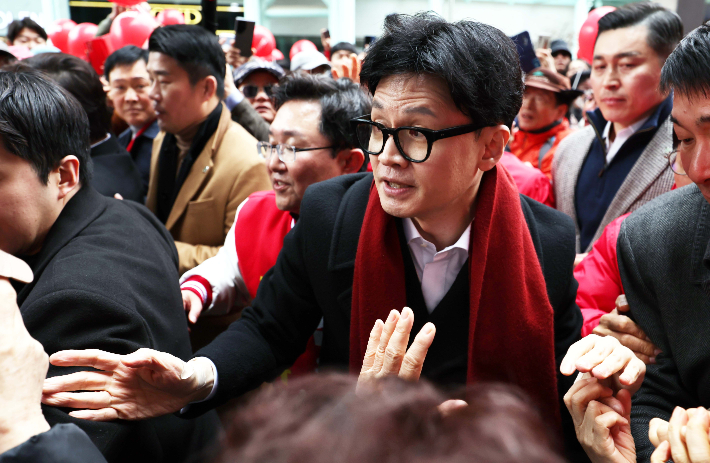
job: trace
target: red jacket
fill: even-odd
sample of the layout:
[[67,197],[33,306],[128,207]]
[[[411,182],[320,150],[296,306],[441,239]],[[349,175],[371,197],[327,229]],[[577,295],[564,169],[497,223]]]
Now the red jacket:
[[622,222],[630,214],[626,214],[617,218],[606,227],[602,234],[589,253],[577,266],[574,270],[574,276],[579,284],[576,301],[581,310],[583,317],[582,337],[589,335],[598,324],[601,316],[612,311],[615,307],[615,302],[618,296],[624,293],[618,266],[616,245]]
[[[513,133],[513,139],[509,146],[510,151],[519,159],[524,162],[530,162],[532,166],[538,168],[551,180],[552,176],[551,172],[553,158],[557,147],[562,139],[574,131],[570,129],[568,120],[564,118],[561,123],[546,131],[541,133],[536,133],[526,132],[520,129]],[[543,157],[541,166],[538,165],[540,151],[552,137],[555,137],[554,141],[546,152]]]
[[514,179],[520,193],[549,206],[555,208],[555,203],[553,189],[550,181],[540,170],[525,164],[511,153],[505,152],[503,155],[499,164],[505,167]]

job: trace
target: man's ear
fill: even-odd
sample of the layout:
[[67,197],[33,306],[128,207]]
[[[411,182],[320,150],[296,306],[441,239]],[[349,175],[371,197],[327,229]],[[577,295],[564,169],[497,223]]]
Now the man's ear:
[[487,171],[492,169],[500,160],[507,144],[510,138],[510,129],[504,125],[483,128],[478,139],[484,142],[484,152],[478,167],[482,171]]
[[359,172],[365,160],[364,154],[362,150],[353,148],[354,149],[345,149],[340,151],[337,155],[338,163],[342,171],[342,174],[354,173]]
[[63,199],[79,186],[80,182],[80,162],[78,158],[72,154],[63,158],[60,162],[57,168],[53,170],[52,175],[56,174],[59,199]]
[[569,109],[569,105],[565,104],[561,104],[557,106],[558,115],[556,120],[559,120],[565,117]]
[[205,77],[202,84],[203,96],[204,101],[209,101],[217,92],[217,79],[213,76],[209,76]]

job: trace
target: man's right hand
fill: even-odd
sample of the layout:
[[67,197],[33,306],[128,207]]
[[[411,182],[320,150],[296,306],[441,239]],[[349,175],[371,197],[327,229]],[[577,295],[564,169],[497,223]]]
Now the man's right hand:
[[183,305],[185,310],[188,314],[188,318],[191,323],[195,324],[197,321],[203,309],[203,305],[202,301],[194,292],[187,290],[181,290],[182,295]]
[[625,295],[620,295],[616,301],[616,308],[611,312],[602,316],[599,325],[593,329],[593,333],[600,336],[612,336],[620,341],[620,343],[633,351],[636,356],[646,364],[655,363],[655,357],[660,351],[650,340],[639,326],[625,314],[629,311],[629,306],[627,301]]
[[179,410],[190,403],[204,399],[208,396],[214,383],[214,373],[209,361],[198,357],[187,363],[169,354],[149,349],[140,349],[134,353],[122,356],[98,350],[59,351],[50,357],[50,363],[56,366],[69,366],[92,367],[102,371],[84,371],[45,379],[42,402],[48,405],[78,409],[70,413],[72,417],[96,421],[125,420],[140,420],[169,414]]

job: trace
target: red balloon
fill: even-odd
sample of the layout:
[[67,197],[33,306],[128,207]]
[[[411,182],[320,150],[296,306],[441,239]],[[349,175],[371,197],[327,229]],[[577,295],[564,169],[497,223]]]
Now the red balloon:
[[116,5],[126,6],[128,7],[137,5],[146,1],[147,0],[112,0],[112,2],[118,4]]
[[583,59],[590,63],[593,61],[594,47],[598,32],[598,22],[600,18],[611,12],[616,10],[616,8],[611,6],[604,6],[593,10],[592,10],[583,24],[580,30],[578,38],[579,48],[577,55],[578,59]]
[[68,34],[67,45],[67,52],[70,54],[83,59],[87,59],[86,43],[94,38],[98,29],[98,25],[91,23],[80,23],[71,29]]
[[77,24],[70,19],[57,19],[48,32],[48,35],[51,40],[53,45],[60,49],[64,53],[68,53],[68,44],[67,42],[69,33]]
[[283,54],[280,50],[275,48],[272,52],[271,57],[271,59],[272,61],[276,61],[284,59],[284,55]]
[[118,49],[127,45],[133,45],[142,47],[153,31],[158,25],[155,20],[150,14],[134,11],[127,11],[118,15],[112,23],[110,31],[111,41],[114,49]]
[[274,35],[265,27],[257,24],[254,29],[252,47],[256,50],[254,54],[259,57],[264,58],[270,58],[272,52],[276,46],[276,41]]
[[183,14],[179,10],[173,9],[165,9],[160,11],[156,17],[157,22],[163,25],[185,24],[185,19]]
[[316,45],[309,40],[303,39],[294,43],[290,50],[289,56],[291,60],[298,53],[302,51],[311,50],[318,50]]

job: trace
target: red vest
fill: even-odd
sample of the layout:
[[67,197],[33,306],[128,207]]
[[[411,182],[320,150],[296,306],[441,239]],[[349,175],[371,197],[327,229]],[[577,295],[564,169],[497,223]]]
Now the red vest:
[[283,240],[292,227],[293,219],[290,213],[277,209],[275,202],[275,194],[272,190],[253,193],[240,210],[235,228],[235,241],[240,271],[252,299],[256,296],[257,289],[261,280],[266,272],[275,265],[278,256],[283,246]]
[[[252,193],[240,210],[235,227],[235,242],[239,268],[252,300],[256,295],[260,281],[268,270],[275,265],[278,256],[283,246],[283,240],[292,227],[293,219],[289,212],[281,211],[276,207],[274,190]],[[313,337],[310,337],[306,350],[296,361],[292,367],[284,372],[281,379],[285,380],[288,375],[296,375],[310,373],[315,371],[320,348],[315,343]]]

